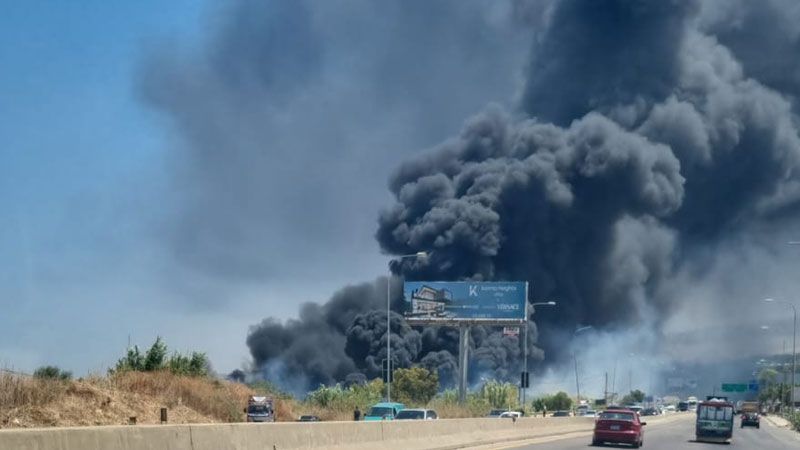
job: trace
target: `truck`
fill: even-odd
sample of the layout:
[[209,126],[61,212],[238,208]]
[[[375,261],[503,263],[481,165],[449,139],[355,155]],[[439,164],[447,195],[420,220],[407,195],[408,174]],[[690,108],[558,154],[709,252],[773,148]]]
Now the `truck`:
[[272,398],[264,396],[250,396],[248,400],[248,404],[244,411],[246,414],[246,418],[247,422],[275,422],[274,407],[274,403]]
[[726,443],[732,438],[733,419],[733,413],[734,405],[723,398],[718,398],[710,397],[706,401],[698,402],[696,409],[696,442],[709,442]]
[[759,403],[755,401],[743,401],[740,406],[741,418],[741,427],[750,426],[755,426],[756,428],[760,428]]
[[756,413],[760,412],[759,411],[759,403],[756,401],[742,401],[739,407],[739,411],[743,413],[751,412]]

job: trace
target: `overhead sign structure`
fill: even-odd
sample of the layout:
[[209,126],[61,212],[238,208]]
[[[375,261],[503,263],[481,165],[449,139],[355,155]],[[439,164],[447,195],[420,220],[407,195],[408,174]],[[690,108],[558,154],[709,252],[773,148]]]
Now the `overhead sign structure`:
[[754,383],[723,383],[721,387],[723,392],[759,392],[759,387],[758,383]]
[[527,282],[404,282],[404,298],[406,305],[405,319],[411,323],[463,323],[467,322],[478,323],[516,323],[521,324],[525,322],[527,309]]

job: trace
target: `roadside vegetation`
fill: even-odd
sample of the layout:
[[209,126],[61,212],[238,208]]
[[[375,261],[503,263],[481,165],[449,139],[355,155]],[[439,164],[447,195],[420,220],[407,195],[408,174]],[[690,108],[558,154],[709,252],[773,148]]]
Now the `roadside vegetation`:
[[[323,420],[352,420],[356,407],[365,415],[370,407],[384,398],[386,387],[381,379],[370,380],[358,379],[332,386],[320,386],[301,399],[282,391],[268,381],[246,382],[245,372],[235,371],[224,380],[214,375],[206,355],[200,352],[178,353],[170,350],[160,337],[145,351],[136,346],[130,348],[105,375],[98,374],[75,379],[70,372],[51,365],[40,367],[31,375],[0,371],[0,427],[111,425],[127,424],[133,416],[139,424],[160,423],[160,408],[167,407],[169,423],[239,422],[244,420],[243,410],[250,395],[266,395],[274,398],[277,421],[293,421],[303,414],[317,415]],[[519,403],[519,390],[515,384],[488,380],[468,393],[466,402],[460,405],[456,388],[441,390],[438,374],[421,367],[395,370],[391,398],[408,406],[434,408],[442,418],[484,417],[491,409],[527,410],[532,411],[570,409],[573,400],[563,392],[534,399],[524,409]]]
[[169,423],[234,422],[243,420],[243,408],[249,396],[254,394],[255,390],[243,384],[220,380],[210,375],[210,366],[205,354],[197,352],[185,354],[170,352],[160,337],[145,353],[137,347],[130,349],[105,376],[95,375],[74,379],[72,373],[51,365],[40,367],[31,374],[24,374],[8,371],[0,371],[0,427],[111,425],[127,424],[131,417],[136,417],[136,423],[159,423],[161,407],[167,407]]

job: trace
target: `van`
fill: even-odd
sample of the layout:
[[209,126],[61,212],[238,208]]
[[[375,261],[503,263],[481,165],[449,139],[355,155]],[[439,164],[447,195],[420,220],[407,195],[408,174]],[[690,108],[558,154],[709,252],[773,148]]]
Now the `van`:
[[364,420],[367,421],[393,420],[398,413],[405,408],[404,404],[393,402],[381,402],[372,406],[364,416]]

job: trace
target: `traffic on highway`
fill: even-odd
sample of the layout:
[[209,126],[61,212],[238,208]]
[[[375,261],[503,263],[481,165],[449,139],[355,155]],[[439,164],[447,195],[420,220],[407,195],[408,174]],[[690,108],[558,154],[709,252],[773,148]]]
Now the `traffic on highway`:
[[[695,436],[695,421],[692,413],[676,413],[677,419],[668,421],[648,423],[644,436],[644,448],[656,450],[678,450],[719,449],[720,444],[716,443],[698,441]],[[776,426],[773,422],[769,422],[759,429],[753,428],[740,428],[740,420],[737,416],[734,420],[734,431],[729,443],[731,448],[762,450],[777,450],[800,449],[800,437],[798,433],[784,426]],[[526,450],[564,450],[583,449],[592,444],[592,435],[588,435],[558,439],[543,438],[537,442],[520,445],[502,445],[484,448]],[[629,448],[632,446],[619,444],[603,444],[603,447],[614,448]]]

